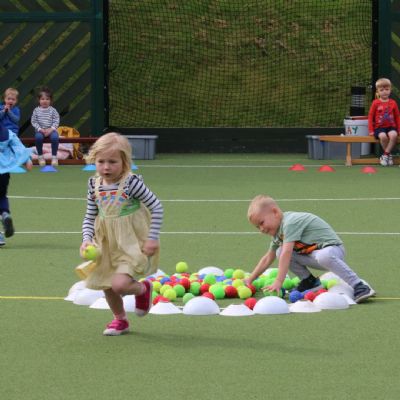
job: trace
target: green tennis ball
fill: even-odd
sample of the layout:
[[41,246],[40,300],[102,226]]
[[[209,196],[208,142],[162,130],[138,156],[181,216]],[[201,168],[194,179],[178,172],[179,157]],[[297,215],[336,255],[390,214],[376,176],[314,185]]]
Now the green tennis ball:
[[188,264],[186,262],[182,261],[181,261],[176,264],[176,272],[181,273],[188,271]]
[[209,292],[210,292],[214,295],[215,299],[221,299],[225,297],[225,291],[223,286],[219,284],[215,284],[211,286],[210,285]]
[[262,283],[260,279],[257,279],[252,282],[252,283],[254,287],[258,290],[262,287],[261,284]]
[[152,293],[152,300],[155,300],[153,299],[159,295],[159,293],[153,290]]
[[198,282],[192,282],[190,286],[189,292],[196,296],[199,295],[200,291],[200,286],[202,285]]
[[190,300],[195,297],[195,295],[191,293],[186,293],[183,297],[182,299],[183,303],[184,304],[185,304]]
[[232,282],[232,286],[235,286],[233,287],[238,288],[245,285],[243,281],[240,279],[236,279]]
[[232,277],[235,279],[244,279],[245,277],[245,272],[241,269],[236,269],[233,273]]
[[296,276],[297,277],[292,278],[291,280],[293,284],[293,288],[294,287],[298,286],[301,281],[301,279],[300,278]]
[[175,300],[177,296],[175,291],[171,286],[169,290],[168,288],[163,294],[163,296],[167,298],[171,301],[173,301]]
[[239,298],[244,299],[250,298],[252,296],[252,292],[251,289],[245,286],[242,286],[237,289],[238,291]]
[[184,287],[185,286],[183,286],[179,284],[178,284],[174,286],[173,289],[176,293],[177,297],[183,297],[186,291]]
[[198,274],[192,274],[191,276],[190,274],[189,280],[192,281],[196,281],[198,278]]
[[294,287],[293,284],[292,280],[288,278],[286,278],[283,283],[282,286],[285,290],[290,290]]
[[332,280],[328,280],[327,285],[327,289],[329,289],[334,286],[338,284],[337,280],[335,279],[330,279]]
[[204,283],[208,283],[206,284],[212,285],[216,283],[216,278],[214,274],[208,274],[204,277],[203,282]]
[[327,290],[328,281],[329,280],[321,280],[321,284],[325,290],[326,288]]
[[95,261],[99,255],[99,251],[98,251],[97,247],[96,247],[92,245],[88,245],[83,252],[83,255],[86,260],[88,260]]
[[153,290],[159,293],[162,286],[162,284],[158,281],[154,281],[152,282],[153,286]]
[[227,278],[232,278],[233,276],[234,270],[233,268],[229,268],[224,271],[224,276]]
[[268,275],[267,273],[268,278],[272,278],[275,279],[277,277],[278,273],[278,268],[270,268],[268,271]]

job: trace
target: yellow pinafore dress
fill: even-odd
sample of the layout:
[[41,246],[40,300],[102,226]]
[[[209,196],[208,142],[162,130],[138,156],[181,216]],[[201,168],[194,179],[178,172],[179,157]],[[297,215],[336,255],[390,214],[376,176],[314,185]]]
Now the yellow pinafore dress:
[[150,227],[151,215],[148,209],[137,199],[129,199],[125,190],[130,174],[122,179],[116,191],[100,191],[101,177],[97,177],[95,181],[95,199],[98,209],[98,214],[95,220],[95,236],[94,240],[101,253],[96,261],[96,267],[88,276],[86,280],[86,286],[92,289],[103,290],[111,287],[113,275],[118,273],[127,274],[136,280],[156,272],[159,260],[159,251],[149,258],[141,251],[143,244],[147,240]]

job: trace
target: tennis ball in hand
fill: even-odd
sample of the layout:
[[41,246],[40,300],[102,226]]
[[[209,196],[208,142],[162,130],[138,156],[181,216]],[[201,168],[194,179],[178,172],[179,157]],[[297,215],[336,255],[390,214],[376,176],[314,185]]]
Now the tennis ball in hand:
[[181,261],[176,264],[176,272],[178,273],[182,273],[188,271],[188,264],[186,262],[182,261]]
[[98,251],[97,247],[96,247],[92,245],[88,245],[83,252],[83,255],[86,260],[88,260],[95,261],[99,255],[99,251]]

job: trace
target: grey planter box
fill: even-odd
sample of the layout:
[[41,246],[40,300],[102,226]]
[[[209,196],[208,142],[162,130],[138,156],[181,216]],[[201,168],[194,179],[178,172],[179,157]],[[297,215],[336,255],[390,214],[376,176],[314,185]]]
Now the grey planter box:
[[[318,136],[314,135],[308,135],[306,136],[308,143],[308,158],[313,159],[321,160],[338,159],[346,159],[346,147],[345,143],[326,142],[320,141]],[[361,143],[352,143],[352,158],[360,158],[361,152]]]
[[125,135],[132,147],[132,159],[139,160],[152,160],[155,158],[156,148],[156,139],[159,137],[156,135]]

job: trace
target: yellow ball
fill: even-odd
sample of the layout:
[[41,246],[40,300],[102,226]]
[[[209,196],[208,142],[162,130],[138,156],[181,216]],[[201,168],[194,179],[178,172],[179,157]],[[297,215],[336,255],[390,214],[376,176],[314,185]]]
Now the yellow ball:
[[177,297],[177,295],[174,289],[170,287],[170,289],[168,289],[164,292],[163,296],[167,298],[171,301],[174,301]]
[[176,264],[176,272],[180,273],[187,272],[188,270],[188,264],[186,262],[182,261]]
[[171,289],[173,288],[169,285],[165,284],[166,285],[162,285],[162,287],[160,289],[159,293],[162,295],[164,295],[165,291],[169,290],[167,289]]
[[159,293],[162,286],[162,284],[158,281],[154,281],[152,282],[153,286],[153,290]]
[[88,245],[85,249],[83,253],[85,259],[88,260],[95,261],[97,258],[99,254],[98,248],[92,245]]
[[238,288],[242,286],[245,286],[244,282],[240,279],[236,279],[232,282],[232,286],[235,286],[233,287]]
[[245,277],[245,273],[244,271],[240,269],[237,269],[233,272],[233,276],[231,276],[235,279],[244,279]]
[[239,298],[244,299],[250,298],[252,296],[252,292],[251,289],[245,286],[242,286],[238,288],[238,292]]

